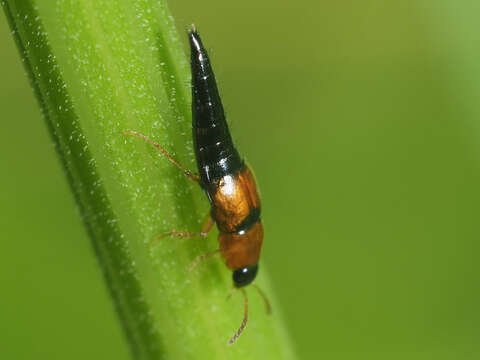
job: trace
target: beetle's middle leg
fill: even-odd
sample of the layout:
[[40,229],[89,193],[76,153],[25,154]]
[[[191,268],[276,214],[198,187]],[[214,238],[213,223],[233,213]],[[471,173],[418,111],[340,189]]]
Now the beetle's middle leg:
[[168,236],[172,236],[185,238],[202,237],[206,237],[208,234],[212,229],[215,222],[214,221],[210,213],[209,213],[208,217],[203,225],[200,233],[191,233],[187,231],[171,231],[160,235],[152,242],[151,247],[155,246],[158,242],[161,239]]

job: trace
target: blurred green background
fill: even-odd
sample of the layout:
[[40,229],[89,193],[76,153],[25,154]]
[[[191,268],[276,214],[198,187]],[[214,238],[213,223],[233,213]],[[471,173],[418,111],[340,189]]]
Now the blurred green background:
[[[261,187],[266,233],[263,255],[279,301],[300,359],[479,359],[480,311],[478,222],[480,170],[480,49],[479,2],[454,0],[385,2],[380,0],[327,2],[305,1],[236,1],[172,1],[170,6],[181,32],[194,21],[210,50],[234,138],[256,173]],[[91,248],[24,71],[4,16],[0,16],[0,97],[1,121],[0,232],[0,355],[2,359],[101,359],[128,359],[128,350]]]

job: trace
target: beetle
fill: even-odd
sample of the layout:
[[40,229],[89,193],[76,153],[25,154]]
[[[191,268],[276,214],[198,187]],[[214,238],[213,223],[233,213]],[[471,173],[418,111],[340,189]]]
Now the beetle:
[[[203,254],[195,259],[190,269],[202,260],[217,253],[221,254],[227,267],[233,271],[232,275],[234,287],[240,289],[244,297],[244,318],[239,328],[228,343],[230,345],[234,343],[246,327],[248,316],[248,300],[244,287],[252,283],[258,273],[258,265],[264,234],[261,219],[261,204],[254,176],[239,154],[233,143],[226,120],[223,107],[210,61],[199,34],[194,25],[188,32],[191,54],[192,96],[192,130],[194,147],[198,170],[198,176],[178,163],[164,148],[147,137],[136,132],[124,132],[124,134],[139,137],[150,143],[162,153],[167,159],[181,170],[191,180],[199,184],[207,196],[211,206],[211,211],[200,233],[192,233],[185,231],[172,231],[159,236],[157,240],[166,236],[191,237],[205,237],[216,223],[219,233],[219,249],[212,253]],[[267,314],[272,309],[263,293],[256,285],[255,287],[266,303]]]

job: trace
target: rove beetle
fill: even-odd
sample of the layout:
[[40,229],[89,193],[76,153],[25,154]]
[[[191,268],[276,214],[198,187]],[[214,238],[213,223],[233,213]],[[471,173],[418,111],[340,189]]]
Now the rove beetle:
[[[219,249],[212,253],[204,254],[196,258],[189,269],[208,257],[218,253],[222,255],[227,267],[233,271],[233,281],[235,288],[239,288],[244,296],[244,318],[239,328],[227,344],[231,345],[236,341],[246,326],[248,317],[248,300],[244,287],[254,280],[258,271],[258,263],[263,240],[263,228],[260,215],[260,201],[253,175],[235,148],[229,131],[214,75],[207,52],[194,25],[188,32],[191,51],[193,140],[199,175],[194,174],[182,166],[162,147],[145,136],[135,132],[124,132],[124,134],[139,137],[150,143],[190,179],[199,184],[207,196],[211,205],[211,211],[200,233],[195,233],[172,231],[159,236],[153,244],[159,239],[166,236],[191,237],[205,237],[216,222],[219,232]],[[264,294],[257,286],[253,285],[265,301],[267,313],[271,313],[271,308]]]

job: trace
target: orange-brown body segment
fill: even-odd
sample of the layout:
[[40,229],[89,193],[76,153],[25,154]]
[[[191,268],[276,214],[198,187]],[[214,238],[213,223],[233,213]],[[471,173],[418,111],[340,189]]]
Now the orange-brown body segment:
[[260,205],[260,201],[253,175],[247,166],[244,166],[240,172],[234,175],[227,175],[223,177],[209,193],[212,200],[212,215],[216,222],[220,232],[219,236],[220,250],[228,268],[233,269],[237,269],[257,264],[260,254],[263,238],[263,228],[259,216],[250,222],[249,216],[254,212],[259,213]]
[[243,234],[239,235],[240,234],[220,233],[219,236],[220,250],[222,257],[223,257],[227,267],[233,270],[251,266],[257,264],[259,259],[263,238],[263,227],[260,221],[259,221]]

